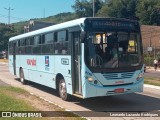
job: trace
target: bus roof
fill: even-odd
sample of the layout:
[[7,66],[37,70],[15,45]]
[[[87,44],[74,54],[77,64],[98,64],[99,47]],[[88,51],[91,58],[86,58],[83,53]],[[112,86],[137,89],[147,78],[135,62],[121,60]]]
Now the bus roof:
[[19,39],[31,36],[36,35],[43,33],[51,32],[51,31],[63,29],[70,27],[76,26],[81,24],[82,22],[83,24],[86,18],[79,18],[81,19],[77,19],[70,21],[54,25],[44,28],[30,32],[26,33],[13,37],[10,38],[9,41],[13,41]]
[[62,23],[54,25],[44,28],[30,32],[26,33],[13,37],[10,38],[9,41],[13,41],[18,39],[25,38],[27,37],[36,35],[49,32],[56,30],[59,30],[64,29],[70,27],[78,26],[79,24],[79,26],[84,23],[86,19],[93,19],[91,20],[96,19],[102,19],[115,20],[119,20],[126,21],[135,22],[135,20],[131,20],[122,18],[114,18],[110,17],[106,18],[101,18],[97,17],[99,18],[95,17],[96,18],[90,17],[84,17],[86,18],[81,18],[77,19]]

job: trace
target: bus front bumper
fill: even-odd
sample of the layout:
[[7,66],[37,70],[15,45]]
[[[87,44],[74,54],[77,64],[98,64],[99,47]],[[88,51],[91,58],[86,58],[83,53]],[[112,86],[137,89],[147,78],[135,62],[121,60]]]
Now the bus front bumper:
[[85,91],[86,91],[84,95],[84,98],[94,97],[101,96],[106,96],[117,95],[130,93],[139,92],[143,92],[143,85],[144,81],[142,78],[141,80],[136,82],[137,83],[126,85],[111,86],[107,86],[103,87],[102,86],[98,86],[91,84],[87,83],[87,86]]

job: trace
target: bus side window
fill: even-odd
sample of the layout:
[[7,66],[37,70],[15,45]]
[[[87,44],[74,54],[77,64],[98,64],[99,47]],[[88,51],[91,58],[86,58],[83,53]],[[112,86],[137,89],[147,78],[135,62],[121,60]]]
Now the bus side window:
[[17,41],[17,46],[20,47],[20,40]]
[[30,45],[34,45],[34,37],[31,37],[30,40]]
[[55,44],[54,53],[57,54],[67,54],[68,44],[68,31],[67,30],[63,30],[61,31],[55,32],[54,35],[54,46]]
[[37,54],[41,54],[41,44],[40,46],[41,42],[41,36],[39,35],[35,36],[34,37],[34,44],[32,48],[33,48],[32,51],[33,53]]
[[47,33],[43,35],[42,35],[41,39],[42,37],[41,42],[42,40],[41,44],[43,44],[41,46],[42,54],[53,54],[53,47],[54,49],[53,42],[54,39],[53,38],[53,33]]
[[24,47],[25,43],[24,39],[21,39],[20,42],[19,54],[24,54]]
[[57,42],[57,32],[55,32],[54,35],[54,42]]
[[12,42],[9,42],[9,55],[12,55],[13,53],[13,51]]
[[21,39],[20,42],[20,46],[24,46],[24,39]]
[[34,39],[34,45],[37,45],[41,43],[41,40],[39,35],[37,36],[35,36]]
[[45,36],[44,40],[45,39],[44,43],[46,44],[53,43],[53,38],[54,40],[53,36],[54,38],[53,33],[49,33],[45,34],[44,38]]
[[32,52],[31,39],[34,37],[28,37],[27,39],[26,37],[26,42],[25,53],[28,54],[32,54]]
[[44,33],[41,37],[41,44],[44,44],[45,42],[45,37]]

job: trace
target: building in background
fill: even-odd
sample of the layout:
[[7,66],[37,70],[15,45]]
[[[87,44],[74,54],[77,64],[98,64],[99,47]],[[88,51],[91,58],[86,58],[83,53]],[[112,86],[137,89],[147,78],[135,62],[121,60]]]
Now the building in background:
[[29,20],[29,24],[25,26],[24,27],[24,33],[25,33],[36,30],[47,27],[53,25],[54,25],[54,23],[50,23],[38,21],[31,20],[30,22]]
[[160,55],[160,26],[156,26],[142,25],[141,28],[142,34],[143,50],[144,53],[149,53],[154,54],[154,57],[156,57],[156,55]]

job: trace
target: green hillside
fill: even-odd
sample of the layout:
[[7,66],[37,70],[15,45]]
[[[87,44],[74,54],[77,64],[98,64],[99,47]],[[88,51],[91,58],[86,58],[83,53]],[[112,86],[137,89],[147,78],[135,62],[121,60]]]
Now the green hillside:
[[[4,50],[7,50],[8,48],[8,42],[9,38],[20,34],[23,34],[24,30],[24,26],[28,24],[29,21],[20,21],[22,22],[13,23],[13,24],[8,26],[8,25],[1,23],[0,26],[0,52]],[[61,13],[54,16],[47,17],[47,18],[31,19],[32,20],[45,22],[56,23],[56,24],[71,20],[75,19],[78,17],[74,14],[76,13],[72,13],[69,12],[65,13]]]
[[54,16],[52,16],[45,18],[37,19],[33,19],[36,20],[46,22],[56,23],[60,23],[71,20],[78,18],[77,17],[75,13],[68,12],[66,13],[61,13]]
[[[31,20],[44,22],[55,23],[56,24],[71,20],[75,19],[78,17],[74,14],[76,13],[72,13],[68,12],[66,13],[62,13],[52,16],[51,16],[44,18],[31,19]],[[21,34],[25,31],[23,31],[24,25],[27,25],[29,21],[26,21],[22,22],[18,22],[13,24],[13,30],[16,31],[17,34]]]
[[[160,26],[160,0],[95,0],[94,15],[94,16],[99,17],[114,17],[121,18],[134,19],[139,20],[140,23],[144,25],[155,25]],[[72,13],[70,12],[60,13],[56,15],[45,18],[31,19],[32,20],[47,22],[56,23],[54,24],[60,23],[78,18],[85,17],[92,17],[93,15],[93,11],[92,7],[93,3],[93,0],[75,0],[75,4],[71,6],[74,10],[74,12]],[[23,22],[18,22],[11,25],[13,26],[9,26],[2,23],[1,25],[0,23],[0,52],[3,50],[7,49],[8,43],[8,39],[13,36],[20,34],[22,34],[24,30],[23,31],[24,25],[25,25],[29,22],[27,21],[21,21]]]

